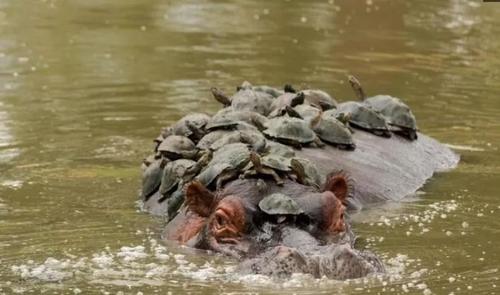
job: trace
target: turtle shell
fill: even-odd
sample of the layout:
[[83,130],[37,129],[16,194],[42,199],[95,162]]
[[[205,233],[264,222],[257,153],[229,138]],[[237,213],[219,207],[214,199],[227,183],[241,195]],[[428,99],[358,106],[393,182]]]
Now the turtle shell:
[[321,110],[316,107],[306,104],[301,104],[296,106],[295,105],[294,109],[306,122],[310,122],[314,118],[318,117],[321,112]]
[[372,97],[368,98],[363,102],[376,111],[381,113],[386,119],[389,124],[399,127],[410,129],[415,131],[417,130],[417,126],[415,117],[408,106],[399,99],[388,95],[379,95]]
[[279,155],[271,154],[270,154],[265,156],[261,157],[261,163],[263,166],[271,168],[280,171],[287,172],[291,171],[290,164],[290,158],[287,158]]
[[257,130],[247,129],[245,130],[237,130],[231,131],[214,142],[210,147],[210,149],[215,151],[228,144],[235,143],[243,143],[247,144],[252,147],[253,150],[259,151],[264,149],[266,145],[266,140],[263,134]]
[[303,168],[305,175],[305,176],[309,183],[315,184],[318,188],[322,183],[322,177],[320,173],[314,164],[310,161],[304,158],[299,157],[295,157],[290,161],[297,161],[300,163]]
[[291,158],[295,156],[295,152],[293,148],[290,148],[289,146],[273,141],[268,141],[266,146],[267,154],[271,154],[284,157],[287,158]]
[[284,93],[283,91],[276,88],[265,85],[257,85],[259,86],[254,86],[253,85],[252,90],[259,92],[264,92],[270,95],[275,98],[276,98],[283,94]]
[[197,148],[202,150],[206,150],[210,149],[211,145],[229,133],[233,132],[234,131],[222,130],[214,130],[207,134],[199,140],[199,141],[196,146]]
[[288,196],[284,194],[278,193],[274,193],[262,199],[259,203],[259,208],[267,214],[272,215],[298,215],[304,213],[304,212],[297,203],[297,202]]
[[166,162],[165,159],[158,159],[151,163],[145,170],[143,174],[142,185],[142,192],[141,196],[145,201],[158,190],[160,186],[162,177],[162,173]]
[[313,129],[322,141],[335,145],[342,145],[350,147],[354,147],[355,145],[353,141],[352,135],[348,128],[341,122],[335,118],[327,115],[328,116],[322,116],[318,123],[314,127]]
[[247,165],[250,160],[250,152],[248,148],[245,144],[241,143],[234,143],[223,146],[219,150],[215,151],[211,160],[208,164],[205,170],[202,171],[196,178],[205,185],[209,185],[213,181],[224,171],[232,171],[242,169]]
[[175,135],[171,135],[164,139],[158,147],[159,152],[166,155],[169,159],[173,160],[181,158],[186,158],[191,159],[195,157],[197,153],[195,145],[190,139],[184,136]]
[[211,184],[215,179],[225,171],[229,170],[233,167],[228,163],[212,163],[214,164],[209,164],[206,169],[201,172],[196,178],[199,181],[204,185],[207,186]]
[[262,132],[268,136],[279,140],[283,140],[297,142],[303,144],[312,143],[316,138],[315,133],[311,129],[304,120],[296,118],[286,117],[277,117],[269,120],[266,125],[267,129]]
[[235,94],[231,99],[231,106],[233,110],[242,111],[249,111],[256,112],[262,115],[267,116],[270,110],[270,107],[274,99],[272,96],[264,92],[256,91],[249,89],[242,89]]
[[364,104],[359,102],[350,101],[339,104],[337,108],[337,113],[343,112],[344,113],[349,113],[351,117],[349,122],[354,125],[368,130],[373,130],[388,131],[388,127],[385,119],[383,116]]
[[170,192],[176,188],[179,183],[184,177],[188,169],[193,167],[196,163],[195,161],[187,159],[180,159],[168,163],[163,170],[160,188],[160,194],[164,195]]
[[[197,134],[204,134],[204,129],[207,124],[211,119],[207,114],[199,113],[193,113],[185,116],[175,123],[172,128],[174,135],[179,135],[188,137],[192,139]],[[196,128],[196,132],[193,132],[192,128]]]
[[263,116],[258,113],[251,111],[238,111],[231,108],[226,108],[214,115],[206,127],[207,130],[224,129],[231,129],[236,127],[240,122],[244,122],[248,124],[255,125],[256,127],[263,126],[267,122],[267,118]]
[[337,101],[324,91],[316,89],[308,89],[301,92],[303,92],[305,97],[305,101],[309,104],[314,106],[319,107],[323,110],[327,110],[331,109],[336,108],[338,104]]

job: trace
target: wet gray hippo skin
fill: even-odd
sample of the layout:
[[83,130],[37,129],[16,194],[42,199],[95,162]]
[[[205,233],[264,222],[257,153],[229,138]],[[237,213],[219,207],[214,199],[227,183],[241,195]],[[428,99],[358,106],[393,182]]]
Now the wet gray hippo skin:
[[[199,184],[190,185],[186,192],[186,207],[165,227],[164,239],[174,240],[192,247],[210,250],[238,258],[241,262],[238,269],[241,273],[254,273],[284,277],[296,272],[308,273],[318,277],[325,276],[336,279],[359,278],[371,273],[384,272],[384,266],[372,252],[356,250],[353,246],[354,237],[348,224],[343,224],[342,203],[348,207],[358,209],[379,202],[390,200],[399,200],[420,188],[435,172],[450,169],[457,165],[459,158],[450,149],[431,138],[419,133],[419,139],[411,142],[394,135],[391,139],[378,137],[362,131],[356,131],[354,135],[357,145],[356,151],[343,151],[327,146],[323,148],[305,148],[295,152],[315,163],[325,177],[325,184],[321,190],[288,181],[281,187],[270,180],[245,179],[228,182],[221,191],[211,192]],[[275,192],[282,192],[295,199],[308,214],[280,222],[259,210],[257,204],[265,196]],[[339,169],[348,171],[355,191],[346,191],[347,183],[329,181],[328,174]],[[154,195],[145,205],[146,210],[160,214],[163,210]]]
[[441,172],[455,168],[459,161],[459,156],[438,141],[421,133],[418,134],[418,140],[410,141],[398,136],[393,136],[389,139],[376,136],[356,129],[353,136],[357,146],[355,151],[343,151],[327,145],[321,150],[314,148],[305,148],[296,153],[314,162],[324,175],[328,173],[333,169],[341,169],[348,172],[354,183],[354,193],[350,205],[354,205],[357,209],[377,203],[390,200],[397,201],[416,192],[436,172]]

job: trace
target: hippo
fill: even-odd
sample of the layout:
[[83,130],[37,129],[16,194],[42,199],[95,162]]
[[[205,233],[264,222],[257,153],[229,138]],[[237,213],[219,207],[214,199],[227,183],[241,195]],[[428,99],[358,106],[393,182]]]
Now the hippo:
[[[286,278],[293,273],[306,273],[318,277],[326,277],[339,280],[359,278],[371,274],[384,273],[384,265],[376,255],[368,251],[356,248],[356,238],[351,229],[348,215],[357,214],[362,209],[382,202],[397,201],[416,192],[433,174],[455,168],[460,158],[446,146],[423,134],[418,133],[418,140],[409,141],[401,137],[383,138],[357,129],[353,136],[357,144],[356,151],[347,151],[328,146],[320,149],[305,147],[295,152],[314,163],[325,179],[320,188],[303,185],[287,179],[281,186],[267,179],[234,179],[215,192],[195,180],[187,185],[185,191],[185,204],[179,214],[166,225],[163,234],[164,240],[172,240],[190,247],[212,251],[236,258],[239,262],[238,271],[242,273],[260,274]],[[298,203],[306,213],[284,221],[277,221],[260,210],[258,204],[263,197],[276,192],[287,195]],[[160,197],[157,193],[144,203],[144,210],[154,213],[162,212],[162,203],[158,201]]]

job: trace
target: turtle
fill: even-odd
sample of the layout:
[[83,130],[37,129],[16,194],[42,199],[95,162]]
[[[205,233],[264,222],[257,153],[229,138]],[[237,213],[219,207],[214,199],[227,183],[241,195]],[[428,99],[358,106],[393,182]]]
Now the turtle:
[[248,129],[241,130],[237,130],[231,131],[214,142],[212,144],[210,147],[210,150],[217,150],[226,145],[231,143],[235,143],[239,142],[244,143],[251,147],[252,150],[257,151],[262,151],[265,149],[267,141],[260,131],[256,130]]
[[260,201],[258,205],[261,211],[276,218],[277,223],[281,223],[285,221],[289,217],[294,217],[301,214],[305,213],[303,209],[299,205],[297,202],[287,195],[280,193],[275,193],[265,197]]
[[150,165],[152,163],[156,160],[161,158],[161,155],[158,153],[154,153],[156,154],[152,154],[143,159],[141,166],[142,172],[144,172]]
[[166,219],[167,217],[167,222],[171,221],[177,214],[185,199],[185,195],[184,193],[185,189],[185,185],[183,186],[179,186],[177,190],[173,192],[167,200],[167,214]]
[[142,189],[141,196],[143,201],[147,201],[159,188],[161,183],[162,175],[163,170],[168,160],[161,158],[152,162],[145,170],[143,174],[142,181]]
[[274,99],[272,96],[264,92],[256,91],[249,89],[242,89],[238,91],[230,98],[217,88],[212,88],[211,90],[213,95],[216,100],[220,102],[225,106],[231,106],[233,110],[242,111],[251,111],[256,112],[262,115],[267,116],[269,112],[269,109]]
[[322,183],[322,179],[321,175],[314,164],[310,161],[304,158],[300,157],[295,157],[290,160],[291,169],[295,172],[298,182],[305,185],[313,186],[319,188]]
[[188,138],[184,136],[175,135],[171,135],[164,139],[158,147],[158,152],[167,157],[168,159],[172,160],[181,159],[179,158],[194,159],[198,155],[198,151],[196,148],[194,143]]
[[217,129],[234,129],[240,122],[244,122],[252,125],[256,127],[261,130],[264,129],[264,126],[268,119],[264,116],[252,111],[242,111],[234,110],[231,108],[225,108],[220,111],[212,117],[206,126],[206,129],[210,131]]
[[245,173],[242,175],[245,177],[257,175],[268,175],[272,177],[278,185],[283,185],[283,181],[278,172],[281,174],[287,174],[292,172],[290,161],[290,159],[279,155],[271,154],[266,155],[261,157],[256,153],[252,151],[250,158],[251,162],[245,167]]
[[417,133],[418,130],[415,117],[409,107],[398,98],[387,95],[377,95],[364,100],[364,103],[380,113],[386,118],[390,130],[410,140],[416,140],[418,136]]
[[196,148],[200,149],[201,150],[209,150],[213,143],[217,141],[229,133],[234,132],[231,130],[217,129],[219,130],[214,130],[208,133],[197,142]]
[[[244,134],[240,137],[243,143],[244,142],[249,144],[256,150],[263,148],[266,143],[264,142],[265,138],[263,137],[261,132],[254,126],[246,123],[242,121],[236,121],[234,125],[228,121],[228,126],[230,126],[234,129],[230,130],[226,129],[217,129],[210,132],[203,137],[197,144],[197,148],[202,150],[206,150],[210,149],[215,150],[222,142],[223,138],[229,135],[240,134]],[[218,143],[213,146],[217,141]]]
[[354,150],[356,146],[353,140],[352,135],[348,127],[340,121],[332,116],[326,115],[327,116],[322,116],[314,122],[312,127],[314,131],[322,141],[328,143],[341,149],[348,150]]
[[360,100],[365,104],[383,116],[386,120],[391,131],[411,140],[417,139],[417,130],[418,130],[415,117],[408,106],[398,98],[387,95],[378,95],[367,98],[365,93],[358,79],[351,75],[348,78],[351,86]]
[[215,151],[211,160],[206,167],[196,178],[196,179],[206,186],[211,185],[215,180],[217,191],[221,188],[224,182],[238,177],[241,171],[250,161],[250,150],[244,143],[233,143],[224,146]]
[[159,135],[153,140],[154,144],[154,151],[157,152],[157,150],[162,141],[167,137],[173,134],[173,128],[171,127],[163,127]]
[[168,198],[168,194],[173,192],[179,186],[192,180],[202,169],[202,168],[208,164],[210,157],[210,153],[205,153],[198,161],[194,161],[189,159],[180,159],[167,163],[163,171],[160,188],[160,192],[164,197]]
[[277,118],[270,119],[266,125],[267,129],[262,132],[267,136],[280,142],[294,147],[300,149],[302,145],[313,143],[320,147],[324,145],[319,139],[314,132],[308,125],[304,120],[296,118],[288,117],[275,117]]
[[321,109],[324,111],[335,108],[338,104],[337,101],[324,91],[317,89],[307,89],[300,92],[304,93],[304,96],[305,102],[310,105]]
[[353,101],[350,101],[339,104],[334,112],[331,112],[336,118],[340,113],[349,114],[349,124],[357,128],[365,130],[379,136],[390,138],[391,136],[386,120],[383,116],[364,104],[359,102]]
[[303,103],[304,101],[304,93],[302,92],[297,93],[291,92],[285,92],[284,94],[276,98],[271,105],[270,110],[269,117],[271,118],[283,115],[286,110],[287,106],[292,108]]
[[295,152],[293,148],[291,148],[288,146],[275,141],[267,141],[266,148],[266,154],[271,154],[284,157],[287,158],[291,158],[295,156]]
[[294,109],[305,121],[310,123],[312,119],[316,118],[317,116],[321,114],[321,109],[318,108],[308,104],[302,104],[295,106]]
[[206,133],[204,128],[212,118],[206,114],[202,113],[193,113],[187,115],[183,117],[175,123],[172,127],[172,131],[174,135],[178,135],[185,136],[195,141],[199,140]]

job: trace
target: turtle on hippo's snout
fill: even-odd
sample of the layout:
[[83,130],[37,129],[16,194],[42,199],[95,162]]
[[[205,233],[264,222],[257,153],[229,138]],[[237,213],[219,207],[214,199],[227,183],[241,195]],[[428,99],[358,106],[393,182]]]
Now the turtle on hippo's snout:
[[[377,259],[366,259],[372,254],[359,251],[353,248],[352,234],[346,224],[344,212],[346,200],[350,192],[349,180],[342,173],[330,175],[321,190],[285,179],[285,186],[278,186],[274,181],[258,179],[240,179],[229,183],[221,190],[212,192],[199,182],[194,181],[185,188],[186,206],[166,227],[163,237],[195,248],[209,250],[237,258],[241,261],[239,268],[242,273],[276,274],[281,277],[295,272],[309,273],[317,277],[325,275],[334,279],[357,278],[370,273],[383,271],[383,264]],[[342,264],[348,265],[350,270],[335,268]],[[293,218],[279,218],[284,216],[293,216]],[[276,205],[281,208],[269,208]],[[282,268],[273,265],[287,266]]]

